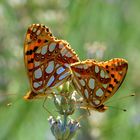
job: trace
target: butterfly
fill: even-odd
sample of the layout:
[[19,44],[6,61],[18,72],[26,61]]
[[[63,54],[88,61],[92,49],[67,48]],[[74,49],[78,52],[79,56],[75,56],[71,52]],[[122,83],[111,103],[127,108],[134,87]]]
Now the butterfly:
[[93,60],[88,60],[80,62],[77,62],[73,64],[71,64],[72,77],[72,81],[74,86],[77,91],[78,92],[82,95],[84,104],[81,108],[95,110],[100,112],[104,112],[107,108],[108,107],[103,104],[112,96],[113,96],[121,85],[126,75],[128,67],[128,62],[124,59],[119,58],[115,58],[105,62],[100,62]]
[[48,94],[52,92],[52,90],[59,86],[69,79],[71,75],[70,69],[69,68],[71,63],[74,63],[79,61],[79,59],[75,52],[71,48],[69,44],[65,41],[64,40],[60,40],[53,36],[49,28],[44,25],[40,24],[32,24],[28,29],[26,35],[24,43],[24,60],[26,69],[30,84],[31,89],[24,97],[24,99],[33,99],[48,95]]

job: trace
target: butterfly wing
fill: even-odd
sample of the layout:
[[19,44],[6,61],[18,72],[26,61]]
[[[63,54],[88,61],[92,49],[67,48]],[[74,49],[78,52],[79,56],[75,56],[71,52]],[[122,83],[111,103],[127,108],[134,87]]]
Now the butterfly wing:
[[95,108],[102,105],[103,103],[116,93],[117,89],[119,88],[123,81],[127,72],[128,66],[128,64],[126,60],[118,58],[117,58],[104,62],[99,62],[91,60],[84,61],[82,62],[78,62],[74,64],[71,65],[71,69],[73,74],[73,83],[77,91],[81,93],[85,101],[87,102],[88,106],[94,109]]
[[35,57],[35,53],[37,49],[52,41],[56,40],[55,39],[52,35],[52,34],[48,27],[45,26],[40,24],[32,24],[28,29],[25,37],[24,46],[24,57],[25,67],[26,67],[29,78],[29,80],[31,76],[32,78],[32,72],[34,68],[34,64],[33,64]]
[[[33,96],[37,96],[35,95],[43,93],[47,91],[47,92],[64,83],[70,76],[71,75],[69,67],[70,64],[79,61],[79,59],[76,54],[71,48],[67,42],[62,40],[59,40],[52,36],[52,34],[48,28],[46,26],[38,24],[33,24],[28,28],[25,40],[24,49],[24,56],[25,64],[27,71],[31,87],[33,91],[32,95]],[[35,94],[33,94],[33,93],[37,93]]]

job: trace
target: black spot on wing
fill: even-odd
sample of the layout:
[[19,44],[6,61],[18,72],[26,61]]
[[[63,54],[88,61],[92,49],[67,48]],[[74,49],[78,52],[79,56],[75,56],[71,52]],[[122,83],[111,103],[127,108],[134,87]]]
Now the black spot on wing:
[[28,63],[29,65],[29,63],[33,63],[34,59],[33,58],[29,60]]

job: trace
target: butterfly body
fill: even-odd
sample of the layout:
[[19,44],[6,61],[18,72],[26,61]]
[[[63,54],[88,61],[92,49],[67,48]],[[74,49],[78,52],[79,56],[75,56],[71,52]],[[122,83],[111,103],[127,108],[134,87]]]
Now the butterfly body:
[[71,75],[70,69],[69,68],[71,63],[74,63],[79,61],[79,59],[73,50],[72,50],[67,42],[63,40],[59,40],[54,37],[48,27],[45,26],[41,24],[33,24],[28,28],[25,39],[24,48],[24,60],[27,73],[30,83],[31,89],[24,98],[27,99],[32,99],[44,96],[47,94],[51,93],[53,89],[59,86],[69,79]]
[[126,60],[118,58],[117,58],[104,62],[98,62],[94,60],[88,60],[81,62],[77,62],[71,65],[72,74],[73,76],[73,80],[72,80],[76,90],[82,95],[84,102],[84,106],[81,108],[86,108],[94,110],[99,110],[97,111],[102,112],[106,110],[107,108],[108,107],[104,106],[104,102],[108,100],[110,97],[114,95],[122,83],[125,77],[127,71],[128,65]]

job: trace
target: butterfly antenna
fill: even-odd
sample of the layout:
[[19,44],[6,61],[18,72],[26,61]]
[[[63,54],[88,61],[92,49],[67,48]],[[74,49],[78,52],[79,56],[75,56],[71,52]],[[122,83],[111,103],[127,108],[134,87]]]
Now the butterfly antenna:
[[11,107],[13,105],[12,102],[10,102],[6,104],[7,107]]
[[48,97],[46,96],[44,100],[42,105],[44,109],[48,112],[48,114],[54,118],[55,118],[53,114],[46,108],[45,104],[47,100]]
[[[18,96],[17,98],[10,102],[6,104],[7,107],[11,107],[12,106],[22,99],[20,95],[20,97]],[[15,95],[16,95],[16,94],[15,93]]]
[[15,96],[16,96],[16,99],[13,99],[13,101],[11,101],[5,104],[5,106],[9,107],[16,103],[18,102],[16,101],[19,101],[21,97],[17,96],[17,94],[15,93],[8,93],[4,94],[0,94],[0,98],[5,99],[7,98],[7,100],[12,97]]
[[123,111],[124,112],[128,111],[127,110],[127,109],[116,107],[112,106],[108,106],[106,107],[112,108]]
[[106,101],[105,105],[109,103],[115,102],[120,100],[125,99],[129,97],[134,97],[135,95],[135,93],[132,93],[132,94],[121,97],[118,98],[107,102]]

